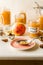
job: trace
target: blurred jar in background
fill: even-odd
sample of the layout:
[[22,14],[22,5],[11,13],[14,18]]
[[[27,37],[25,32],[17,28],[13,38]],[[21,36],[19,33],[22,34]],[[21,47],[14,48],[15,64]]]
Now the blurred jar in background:
[[4,11],[3,9],[1,16],[2,14],[3,20],[2,22],[3,26],[3,30],[5,33],[6,35],[11,29],[10,30],[11,18],[11,14],[10,10],[6,9]]
[[37,21],[33,20],[31,21],[29,21],[28,24],[28,32],[30,37],[33,38],[37,38],[39,33],[39,25]]
[[39,35],[42,36],[43,34],[43,5],[42,7],[37,3],[39,2],[35,2],[35,3],[37,6],[36,8],[35,6],[36,14],[38,16],[36,16],[39,23],[39,31],[40,29]]
[[11,14],[9,10],[5,10],[2,12],[3,20],[3,24],[6,25],[10,25],[10,14]]
[[42,37],[43,33],[43,16],[40,15],[38,19],[39,23],[40,34]]
[[39,25],[40,30],[43,30],[43,16],[40,16],[39,18],[39,22],[40,26]]
[[19,14],[15,16],[15,22],[17,23],[21,23],[26,24],[26,13],[23,12],[19,13]]

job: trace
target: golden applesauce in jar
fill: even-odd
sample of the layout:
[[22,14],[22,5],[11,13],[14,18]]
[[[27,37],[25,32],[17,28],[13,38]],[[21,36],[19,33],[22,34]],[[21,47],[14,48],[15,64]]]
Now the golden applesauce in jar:
[[39,25],[40,30],[43,30],[43,16],[40,16],[39,19],[40,27]]
[[43,36],[43,16],[41,14],[38,20],[39,24],[40,34],[39,32],[40,36]]
[[17,23],[21,23],[26,24],[26,13],[22,13],[24,12],[20,13],[19,14],[15,16],[15,22]]
[[37,38],[38,36],[39,30],[39,26],[37,21],[29,21],[28,26],[28,30],[29,36],[33,38]]
[[10,11],[6,10],[5,9],[2,13],[3,19],[3,24],[6,25],[10,25]]

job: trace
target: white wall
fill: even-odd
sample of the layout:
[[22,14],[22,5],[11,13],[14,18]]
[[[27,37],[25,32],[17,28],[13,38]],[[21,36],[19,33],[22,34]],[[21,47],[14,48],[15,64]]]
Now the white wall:
[[14,16],[17,12],[24,11],[27,13],[29,19],[32,18],[36,17],[35,16],[35,10],[31,7],[36,6],[34,2],[37,1],[42,7],[43,5],[43,0],[0,0],[0,11],[6,8],[11,10],[13,15]]

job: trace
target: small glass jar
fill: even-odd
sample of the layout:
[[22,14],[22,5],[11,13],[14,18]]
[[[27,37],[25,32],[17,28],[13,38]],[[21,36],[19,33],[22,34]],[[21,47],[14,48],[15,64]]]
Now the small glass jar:
[[39,25],[37,21],[33,20],[31,21],[29,21],[28,25],[28,29],[29,37],[33,38],[37,38],[39,33]]
[[21,23],[26,24],[26,13],[23,12],[19,13],[19,14],[15,16],[15,22],[17,23]]

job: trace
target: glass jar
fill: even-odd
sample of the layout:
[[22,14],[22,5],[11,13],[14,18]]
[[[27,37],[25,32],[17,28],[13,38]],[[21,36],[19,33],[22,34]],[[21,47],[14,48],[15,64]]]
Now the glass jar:
[[7,35],[10,30],[11,20],[11,13],[9,9],[3,9],[2,13],[1,14],[2,18],[3,17],[2,25],[3,23],[3,30],[6,35]]
[[39,19],[40,27],[39,25],[40,30],[43,30],[43,16],[40,16]]
[[41,36],[43,36],[43,16],[41,14],[38,19],[39,23],[40,35]]
[[31,21],[29,21],[28,26],[28,32],[30,37],[33,38],[37,38],[39,33],[39,25],[37,21],[33,20]]
[[9,10],[5,10],[2,12],[3,20],[3,25],[10,25],[10,11]]
[[23,12],[19,13],[19,14],[15,16],[15,22],[17,23],[21,23],[26,24],[26,13]]
[[41,6],[37,3],[39,2],[35,2],[35,3],[37,6],[38,7],[34,7],[36,11],[37,19],[39,23],[39,31],[40,29],[39,35],[42,36],[43,36],[43,6]]

